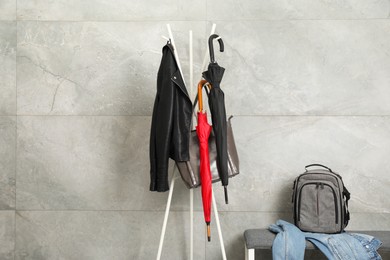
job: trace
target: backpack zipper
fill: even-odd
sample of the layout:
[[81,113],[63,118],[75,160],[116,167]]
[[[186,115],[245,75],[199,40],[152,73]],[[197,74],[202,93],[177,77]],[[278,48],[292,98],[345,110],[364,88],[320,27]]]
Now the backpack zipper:
[[316,184],[317,195],[316,200],[317,208],[316,206],[317,210],[317,215],[319,218],[319,190],[318,192],[319,187],[319,183]]

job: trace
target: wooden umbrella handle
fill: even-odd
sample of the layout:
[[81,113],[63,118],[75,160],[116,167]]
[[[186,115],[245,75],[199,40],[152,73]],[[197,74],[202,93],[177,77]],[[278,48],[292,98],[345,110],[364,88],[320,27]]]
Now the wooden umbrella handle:
[[201,80],[200,82],[199,80],[198,87],[198,109],[199,111],[203,111],[203,102],[202,93],[202,89],[204,85],[204,84],[209,83],[205,80]]

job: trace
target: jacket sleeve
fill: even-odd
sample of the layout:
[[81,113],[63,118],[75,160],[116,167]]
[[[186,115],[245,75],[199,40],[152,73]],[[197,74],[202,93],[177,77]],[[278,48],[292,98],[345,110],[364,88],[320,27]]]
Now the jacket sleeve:
[[174,58],[169,51],[168,47],[164,47],[163,52],[163,57],[160,66],[157,79],[157,93],[153,111],[152,122],[150,145],[150,157],[151,169],[150,174],[151,178],[150,189],[152,191],[159,191],[161,192],[169,190],[168,177],[169,157],[172,134],[173,107],[175,96],[175,89],[171,80],[172,71],[174,71],[176,64]]

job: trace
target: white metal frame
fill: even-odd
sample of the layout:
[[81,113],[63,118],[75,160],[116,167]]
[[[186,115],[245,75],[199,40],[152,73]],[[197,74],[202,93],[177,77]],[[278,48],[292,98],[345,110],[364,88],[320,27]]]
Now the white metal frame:
[[[160,260],[164,241],[169,214],[172,198],[175,182],[179,176],[176,176],[177,168],[178,167],[174,166],[172,180],[171,178],[170,188],[167,201],[164,218],[160,239],[158,251],[157,256],[157,260]],[[226,255],[221,228],[220,225],[219,216],[215,199],[213,192],[212,195],[212,202],[213,206],[214,214],[216,221],[218,233],[221,249],[223,260],[227,260]],[[190,189],[190,246],[189,259],[193,260],[193,195],[193,189]],[[189,32],[190,48],[190,96],[192,99],[193,77],[193,56],[192,35],[192,31]],[[185,82],[180,63],[174,40],[172,32],[169,24],[167,24],[167,28],[171,44],[173,46],[175,58],[180,72],[184,82]],[[206,69],[206,63],[208,55],[208,45],[207,45],[202,67],[202,71]],[[216,24],[213,24],[210,35],[215,33]]]
[[[192,101],[193,89],[193,39],[192,30],[190,30],[189,33],[189,51],[190,71],[190,97]],[[194,245],[193,235],[193,189],[190,189],[190,238],[190,245],[189,260],[193,260],[193,243]]]
[[255,249],[248,249],[246,243],[245,244],[245,260],[255,260]]
[[176,172],[176,166],[173,171],[173,174],[170,185],[170,191],[169,191],[167,203],[165,212],[163,224],[161,233],[158,251],[157,256],[157,260],[160,260],[162,251],[163,244],[165,236],[167,223],[170,209],[172,198],[173,191],[175,183],[176,177],[177,179]]

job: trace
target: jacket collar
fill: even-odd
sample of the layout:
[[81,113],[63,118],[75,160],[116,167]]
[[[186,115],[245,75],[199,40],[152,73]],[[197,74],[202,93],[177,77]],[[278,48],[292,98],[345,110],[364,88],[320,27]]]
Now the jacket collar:
[[[179,69],[177,69],[173,75],[172,74],[171,79],[180,89],[190,101],[191,103],[191,100],[187,91],[184,81],[182,77]],[[178,67],[177,64],[176,59],[174,55],[174,49],[169,40],[166,45],[170,50],[171,51],[171,55],[173,56],[177,67]]]
[[185,85],[179,69],[171,76],[171,79],[180,89],[188,98],[189,99],[190,99]]

